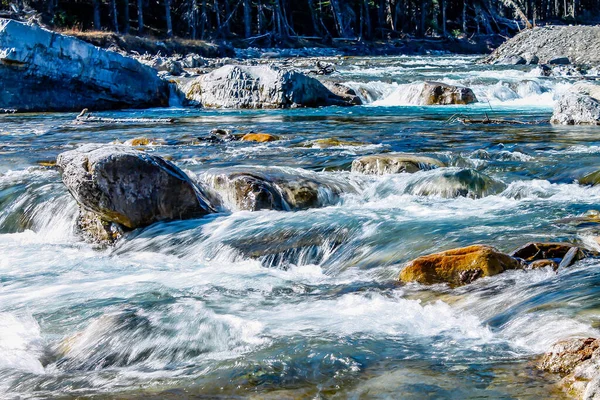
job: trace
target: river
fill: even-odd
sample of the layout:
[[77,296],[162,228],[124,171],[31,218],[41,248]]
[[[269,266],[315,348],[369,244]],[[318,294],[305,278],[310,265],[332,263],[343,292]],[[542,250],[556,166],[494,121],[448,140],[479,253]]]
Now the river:
[[[529,241],[578,241],[596,249],[597,227],[560,221],[600,208],[600,187],[581,187],[574,180],[600,167],[600,138],[597,127],[564,127],[541,123],[522,125],[461,124],[455,116],[507,118],[528,122],[549,120],[554,99],[575,82],[568,77],[544,77],[536,66],[483,66],[474,57],[427,56],[329,59],[338,62],[336,78],[359,91],[365,106],[278,110],[207,110],[179,107],[94,113],[106,118],[175,118],[175,123],[156,122],[73,124],[75,113],[7,114],[0,116],[0,398],[203,398],[436,399],[563,398],[552,377],[536,370],[533,361],[559,339],[577,335],[600,336],[600,272],[598,259],[586,259],[558,272],[549,269],[511,271],[458,288],[399,284],[395,281],[404,263],[420,255],[475,243],[487,243],[507,252]],[[201,219],[161,223],[131,233],[113,247],[103,249],[85,242],[75,233],[77,207],[54,168],[44,166],[62,152],[82,144],[123,141],[141,136],[161,140],[145,150],[168,158],[200,182],[214,168],[232,168],[312,176],[353,188],[322,207],[300,211],[239,211],[226,202],[221,212]],[[368,176],[349,173],[351,161],[359,156],[391,151],[410,152],[436,157],[455,169],[471,168],[503,184],[499,192],[455,198],[436,184],[437,170],[408,174]],[[469,106],[412,106],[411,83],[432,79],[472,87],[480,102]],[[200,141],[214,128],[272,133],[282,140],[266,143]],[[350,143],[326,148],[314,140],[333,137]]]

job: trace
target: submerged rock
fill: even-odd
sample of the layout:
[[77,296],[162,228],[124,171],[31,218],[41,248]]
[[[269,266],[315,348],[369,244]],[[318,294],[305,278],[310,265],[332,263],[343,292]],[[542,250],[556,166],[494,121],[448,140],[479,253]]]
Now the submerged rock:
[[91,221],[80,224],[86,231],[99,239],[105,239],[95,234],[106,223],[115,223],[126,229],[133,229],[146,226],[158,221],[198,217],[214,211],[203,189],[190,180],[186,174],[173,164],[157,156],[147,154],[125,146],[110,146],[86,145],[76,149],[62,153],[58,156],[57,164],[62,173],[62,179],[70,192],[83,209],[96,215],[101,220],[99,225],[84,214],[84,218]]
[[427,285],[439,283],[448,283],[454,286],[464,285],[482,277],[496,275],[506,270],[522,268],[521,262],[512,257],[498,251],[494,247],[483,245],[474,245],[419,257],[412,261],[401,271],[399,279],[403,282],[416,282]]
[[423,170],[429,170],[440,167],[446,166],[443,162],[434,158],[406,153],[402,154],[382,154],[366,156],[355,159],[352,163],[352,172],[366,174],[382,175],[383,174],[393,174],[403,172],[412,173]]
[[446,198],[462,197],[479,198],[500,193],[506,189],[506,184],[482,173],[472,169],[445,168],[421,173],[415,174],[407,185],[405,191],[408,194],[423,196],[438,196]]
[[294,70],[279,69],[271,66],[226,65],[210,73],[199,77],[184,85],[183,90],[188,100],[196,102],[205,107],[220,108],[277,108],[300,107],[314,107],[332,105],[352,105],[343,98],[334,94],[316,79]]
[[334,147],[338,147],[361,146],[368,144],[364,142],[342,140],[338,138],[333,137],[329,138],[318,139],[302,143],[300,146],[308,148],[320,148],[322,149]]
[[12,20],[0,19],[0,108],[22,111],[61,111],[80,110],[84,107],[92,108],[96,110],[105,109],[168,106],[169,92],[168,84],[160,79],[152,68],[143,65],[137,61],[114,52],[104,50],[75,38],[46,30],[37,26],[29,25]]
[[341,193],[354,192],[354,188],[349,184],[340,183],[313,173],[296,174],[277,168],[238,168],[233,168],[210,170],[205,173],[202,179],[217,192],[221,195],[226,205],[237,210],[249,210],[254,211],[267,209],[272,210],[299,210],[320,207],[333,204],[339,200]]
[[[599,184],[600,182],[600,170],[599,170],[597,171],[596,171],[586,175],[578,180],[579,183],[583,185],[587,185],[594,186]],[[600,218],[597,217],[597,219],[600,219]]]

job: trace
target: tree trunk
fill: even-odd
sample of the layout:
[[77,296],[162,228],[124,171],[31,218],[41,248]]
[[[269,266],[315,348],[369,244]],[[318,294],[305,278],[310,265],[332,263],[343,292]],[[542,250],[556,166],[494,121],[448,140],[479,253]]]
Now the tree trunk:
[[93,0],[93,17],[94,29],[97,30],[101,30],[100,8],[100,5],[99,1],[101,0]]
[[203,0],[202,3],[201,23],[200,24],[200,38],[204,40],[205,34],[205,29],[208,22],[207,11],[207,5],[206,0]]
[[198,9],[198,0],[191,0],[191,8],[190,13],[191,11],[190,20],[190,35],[193,40],[196,40],[198,37],[197,33],[198,19],[199,10]]
[[137,0],[137,4],[138,24],[138,35],[142,35],[144,31],[144,27],[143,8],[143,0]]
[[262,0],[258,0],[257,7],[257,31],[258,35],[261,35],[263,31],[264,21],[263,23],[264,18],[263,7],[261,1]]
[[366,37],[371,39],[372,35],[372,27],[369,9],[369,1],[367,0],[363,0],[363,4],[365,12],[365,19]]
[[314,5],[314,0],[307,0],[311,18],[311,20],[313,28],[313,33],[316,37],[320,35],[320,31],[317,19],[316,12]]
[[112,18],[113,22],[114,32],[119,33],[118,21],[118,17],[116,0],[111,0],[111,10]]
[[426,23],[427,11],[428,7],[427,0],[421,0],[420,9],[420,16],[419,33],[421,37],[425,36],[426,30]]
[[125,22],[124,27],[124,31],[123,29],[124,34],[129,34],[130,30],[130,17],[129,0],[125,0],[124,3],[125,4],[124,9],[124,18]]
[[164,0],[165,10],[165,16],[167,31],[167,37],[170,37],[169,38],[173,37],[173,29],[172,24],[171,13],[170,0]]
[[502,0],[504,3],[512,7],[523,22],[524,22],[527,29],[532,29],[533,27],[532,25],[525,14],[514,0]]
[[442,26],[442,33],[443,37],[446,37],[447,36],[446,25],[446,14],[447,4],[447,0],[441,0],[441,4]]
[[216,28],[217,36],[220,36],[222,29],[220,17],[220,7],[218,1],[219,0],[214,0],[214,8],[216,20]]
[[467,34],[467,16],[466,18],[467,10],[467,0],[463,0],[462,17],[462,29],[464,34]]
[[251,4],[250,0],[244,0],[243,8],[244,28],[245,37],[248,38],[251,36]]

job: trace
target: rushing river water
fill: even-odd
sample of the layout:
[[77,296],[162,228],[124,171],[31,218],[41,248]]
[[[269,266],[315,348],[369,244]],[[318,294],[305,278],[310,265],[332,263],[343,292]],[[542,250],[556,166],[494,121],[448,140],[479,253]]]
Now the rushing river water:
[[[349,108],[236,111],[173,108],[96,114],[119,118],[176,118],[174,123],[73,124],[74,114],[0,115],[0,398],[65,398],[90,396],[132,398],[217,397],[359,399],[562,398],[553,377],[537,371],[531,363],[558,339],[576,335],[600,335],[600,262],[590,258],[563,270],[512,271],[458,288],[396,284],[395,280],[404,263],[422,254],[475,243],[487,243],[507,252],[528,241],[579,241],[593,247],[594,225],[576,226],[559,220],[600,208],[600,187],[582,187],[574,180],[600,167],[600,132],[598,127],[561,127],[548,124],[516,125],[462,125],[451,118],[458,114],[480,119],[486,116],[532,121],[550,119],[553,98],[574,82],[566,78],[544,78],[536,67],[493,67],[477,65],[472,57],[401,57],[341,60],[337,77],[359,90],[367,105]],[[220,213],[200,219],[157,224],[131,234],[112,248],[98,248],[81,240],[75,232],[76,205],[53,168],[39,165],[60,153],[84,143],[109,143],[141,136],[164,140],[162,145],[149,146],[145,150],[167,157],[200,181],[211,168],[243,167],[280,173],[308,175],[353,188],[324,207],[300,211],[237,211],[226,205]],[[504,183],[503,190],[485,197],[448,197],[431,177],[440,171],[366,177],[348,172],[351,161],[358,156],[391,151],[414,152],[436,157],[455,168],[474,168]],[[481,102],[470,106],[411,106],[410,83],[432,79],[472,87]],[[196,141],[216,128],[273,133],[283,140],[262,144],[240,142],[216,143]],[[310,141],[332,137],[356,143],[324,148]],[[427,187],[427,195],[413,190],[416,184]]]

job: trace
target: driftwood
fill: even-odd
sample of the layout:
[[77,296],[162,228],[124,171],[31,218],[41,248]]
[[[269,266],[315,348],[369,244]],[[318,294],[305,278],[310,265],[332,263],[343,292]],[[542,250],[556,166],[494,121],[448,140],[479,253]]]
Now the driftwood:
[[314,70],[309,71],[308,74],[323,75],[327,75],[331,74],[336,71],[335,66],[332,64],[325,64],[320,61],[317,61],[316,65],[316,69]]
[[111,118],[97,117],[93,116],[91,112],[86,108],[84,108],[79,115],[75,118],[74,122],[75,124],[92,123],[113,123],[117,124],[126,123],[141,124],[164,123],[172,123],[176,120],[172,118]]
[[538,125],[547,123],[549,122],[545,120],[527,121],[504,119],[499,119],[489,118],[487,114],[486,114],[484,119],[473,119],[469,118],[459,115],[454,115],[448,119],[447,123],[452,123],[456,122],[464,124],[481,124],[504,125]]

